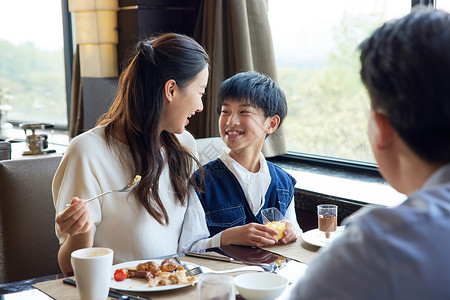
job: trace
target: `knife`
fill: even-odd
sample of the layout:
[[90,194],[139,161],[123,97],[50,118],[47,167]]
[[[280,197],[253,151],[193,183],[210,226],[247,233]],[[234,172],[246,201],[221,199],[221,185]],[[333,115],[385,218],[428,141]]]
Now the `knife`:
[[234,259],[234,258],[223,256],[219,256],[211,254],[204,253],[190,252],[186,252],[185,255],[188,256],[196,257],[201,258],[216,260],[230,262],[240,264],[246,264],[246,263]]
[[[110,294],[116,294],[120,295],[120,298],[118,299],[128,299],[133,300],[131,299],[138,300],[151,300],[151,298],[150,297],[146,297],[129,294],[119,291],[115,289],[110,289],[109,295]],[[129,298],[126,298],[127,297]]]
[[220,256],[212,254],[196,252],[191,252],[187,251],[189,252],[185,252],[185,255],[195,257],[207,259],[222,261],[234,263],[238,264],[249,265],[259,266],[263,268],[263,269],[267,271],[271,271],[272,269],[271,265],[270,264],[254,262],[245,261],[241,261],[227,256]]
[[[149,297],[143,297],[135,295],[129,294],[119,291],[112,289],[109,290],[108,296],[113,298],[125,300],[151,300],[151,298]],[[63,278],[63,283],[68,284],[74,286],[76,286],[76,281],[70,278],[65,278],[64,280]]]

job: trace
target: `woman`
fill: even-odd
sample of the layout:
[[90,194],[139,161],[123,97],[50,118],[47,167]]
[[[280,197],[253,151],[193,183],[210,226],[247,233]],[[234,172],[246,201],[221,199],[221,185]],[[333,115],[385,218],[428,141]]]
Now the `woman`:
[[[70,253],[79,248],[98,246],[113,248],[115,263],[172,254],[187,248],[194,242],[209,235],[202,215],[195,219],[195,213],[185,220],[186,211],[191,206],[198,212],[198,203],[189,204],[189,184],[194,184],[191,179],[192,170],[200,165],[188,148],[195,149],[195,139],[183,129],[189,122],[190,117],[203,109],[202,100],[208,77],[208,55],[200,45],[187,36],[170,33],[152,39],[139,42],[129,65],[120,76],[117,96],[109,111],[101,118],[98,126],[72,140],[55,175],[53,183],[53,194],[56,211],[56,232],[61,244],[58,257],[62,272],[71,272]],[[105,191],[122,187],[137,175],[143,176],[140,183],[131,193],[112,193],[86,204],[83,200]]]

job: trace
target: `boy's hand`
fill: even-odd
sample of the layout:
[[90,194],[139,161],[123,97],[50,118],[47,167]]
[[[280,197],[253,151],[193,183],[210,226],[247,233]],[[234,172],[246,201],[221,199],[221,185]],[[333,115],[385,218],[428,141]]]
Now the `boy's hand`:
[[254,246],[258,247],[270,244],[270,245],[275,244],[278,240],[273,236],[279,234],[276,230],[264,225],[256,223],[250,223],[245,225],[229,228],[223,231],[221,237],[221,245],[227,245],[234,244],[239,245]]
[[293,224],[286,220],[286,227],[285,229],[283,239],[282,237],[281,241],[283,244],[287,244],[293,242],[294,242],[297,240],[297,236],[296,231],[294,228]]

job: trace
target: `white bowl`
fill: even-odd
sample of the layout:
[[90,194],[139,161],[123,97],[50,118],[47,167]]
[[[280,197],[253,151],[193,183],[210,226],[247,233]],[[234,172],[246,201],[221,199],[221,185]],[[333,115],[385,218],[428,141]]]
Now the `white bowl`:
[[272,300],[276,298],[281,295],[287,286],[289,282],[285,277],[278,275],[274,273],[269,273],[265,272],[263,273],[247,273],[236,276],[233,281],[241,296],[248,300]]

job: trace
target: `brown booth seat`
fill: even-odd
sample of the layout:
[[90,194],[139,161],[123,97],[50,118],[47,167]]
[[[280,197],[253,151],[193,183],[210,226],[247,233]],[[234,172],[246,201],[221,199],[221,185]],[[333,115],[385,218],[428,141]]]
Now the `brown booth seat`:
[[11,159],[11,146],[10,142],[6,141],[0,141],[0,160],[6,160]]
[[60,273],[57,258],[57,253],[59,249],[59,243],[55,233],[55,211],[53,203],[51,190],[52,180],[62,156],[56,155],[33,158],[0,161],[0,283],[5,283]]

